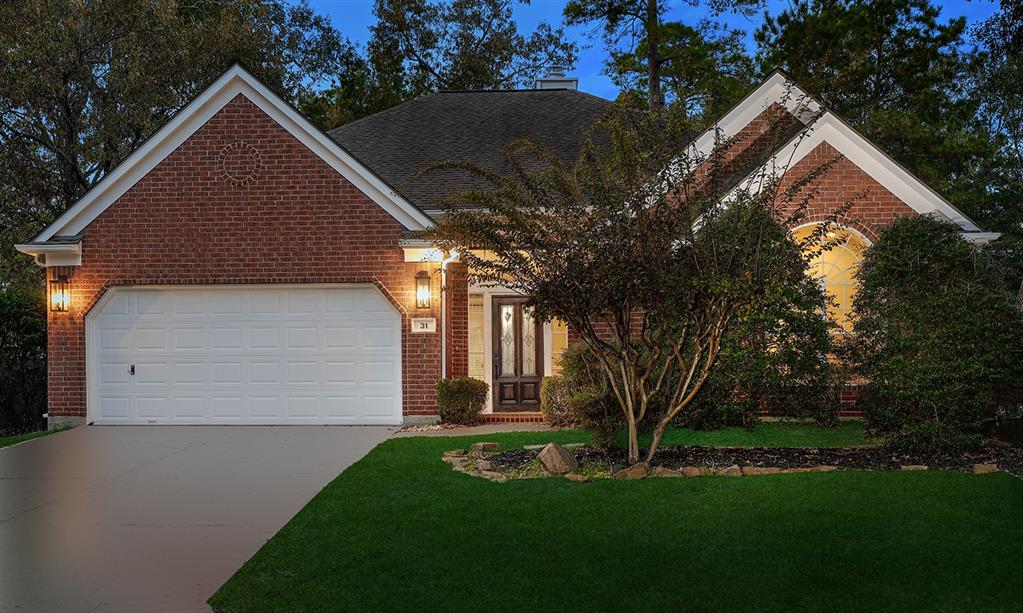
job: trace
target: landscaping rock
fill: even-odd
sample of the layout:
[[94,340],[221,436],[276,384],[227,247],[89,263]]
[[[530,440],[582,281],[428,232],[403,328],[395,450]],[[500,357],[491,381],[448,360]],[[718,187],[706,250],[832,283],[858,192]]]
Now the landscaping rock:
[[471,445],[471,452],[476,453],[497,453],[500,449],[500,444],[496,442],[478,442]]
[[717,476],[736,477],[742,477],[742,471],[738,465],[733,465],[728,467],[716,469],[713,473]]
[[664,467],[656,467],[649,475],[650,477],[659,478],[683,478],[687,476],[683,472]]
[[494,466],[493,462],[483,459],[479,459],[476,463],[477,468],[482,471],[490,471],[494,470],[495,466]]
[[703,472],[699,467],[691,466],[684,466],[681,471],[685,477],[693,478],[702,476]]
[[570,472],[565,474],[565,478],[574,481],[584,483],[590,483],[593,481],[585,475],[580,474],[578,473]]
[[524,444],[523,449],[530,450],[539,450],[544,448],[548,444],[531,444],[529,445],[525,445]]
[[550,443],[541,451],[537,457],[547,470],[552,473],[560,475],[572,472],[576,470],[578,465],[573,453],[569,450],[557,444]]
[[797,467],[793,468],[786,468],[781,470],[781,474],[809,473],[814,471],[814,468],[810,467]]
[[484,470],[479,472],[479,475],[483,477],[493,481],[502,483],[507,481],[507,477],[503,473],[492,471],[488,471]]
[[814,468],[816,472],[829,472],[836,471],[837,467],[829,465],[820,465]]
[[630,480],[641,479],[647,476],[648,470],[648,466],[642,463],[638,463],[616,472],[612,475],[612,479],[625,480]]
[[754,476],[780,474],[781,470],[782,469],[775,467],[743,467],[742,472],[744,476]]
[[986,474],[999,472],[998,466],[994,464],[975,464],[973,467],[973,474]]
[[902,465],[900,468],[901,471],[924,471],[928,470],[928,466],[924,465]]

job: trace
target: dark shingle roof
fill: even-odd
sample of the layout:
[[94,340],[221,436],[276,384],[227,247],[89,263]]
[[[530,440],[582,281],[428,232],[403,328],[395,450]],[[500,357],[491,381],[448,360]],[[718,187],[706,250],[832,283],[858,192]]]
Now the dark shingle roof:
[[416,206],[428,211],[441,210],[443,199],[480,185],[478,180],[464,170],[434,171],[420,178],[415,175],[432,164],[447,161],[464,161],[502,173],[506,165],[499,155],[500,150],[514,140],[526,138],[540,143],[557,153],[565,161],[574,161],[591,127],[611,105],[610,101],[573,90],[517,90],[511,91],[440,92],[422,97],[329,131],[331,137],[391,185]]

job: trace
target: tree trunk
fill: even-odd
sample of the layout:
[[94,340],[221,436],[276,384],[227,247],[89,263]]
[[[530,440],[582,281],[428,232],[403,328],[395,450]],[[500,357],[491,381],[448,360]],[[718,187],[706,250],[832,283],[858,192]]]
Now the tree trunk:
[[658,110],[662,105],[661,99],[659,41],[659,13],[657,0],[647,0],[646,30],[647,34],[648,93],[648,107],[650,111]]
[[645,463],[650,464],[655,454],[664,433],[670,421],[661,421],[654,430]]
[[639,458],[638,429],[634,417],[630,417],[628,420],[628,428],[629,450],[628,462],[630,466],[639,462]]

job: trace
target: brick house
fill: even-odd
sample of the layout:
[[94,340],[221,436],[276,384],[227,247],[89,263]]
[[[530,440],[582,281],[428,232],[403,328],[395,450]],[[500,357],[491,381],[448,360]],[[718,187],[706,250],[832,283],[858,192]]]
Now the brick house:
[[[493,420],[535,420],[540,379],[554,371],[571,334],[563,323],[533,321],[521,298],[502,289],[469,286],[465,266],[415,235],[435,223],[443,198],[473,185],[468,175],[453,171],[417,176],[429,163],[458,158],[501,171],[500,147],[517,137],[536,139],[568,159],[576,154],[587,131],[611,103],[575,90],[573,79],[540,80],[533,91],[434,93],[324,134],[240,66],[233,66],[30,243],[16,246],[47,267],[51,303],[48,322],[49,424],[389,424],[430,419],[436,414],[434,386],[439,378],[466,374],[489,382],[493,391],[486,410]],[[814,262],[827,290],[836,297],[838,320],[845,318],[856,284],[849,274],[881,226],[898,217],[927,213],[953,221],[972,242],[994,238],[777,72],[690,145],[705,150],[719,138],[734,139],[734,158],[785,156],[792,177],[838,155],[839,162],[818,181],[821,195],[797,236],[825,218],[853,194],[863,195],[840,219],[847,242]],[[812,121],[812,131],[774,151],[761,151],[769,114],[799,128]]]

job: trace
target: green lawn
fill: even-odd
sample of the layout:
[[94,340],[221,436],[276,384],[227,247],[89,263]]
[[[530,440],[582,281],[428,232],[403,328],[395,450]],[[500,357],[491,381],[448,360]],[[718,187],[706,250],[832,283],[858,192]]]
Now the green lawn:
[[[745,478],[655,479],[627,482],[605,480],[582,484],[562,479],[523,480],[500,484],[456,473],[440,460],[442,451],[465,447],[480,437],[390,439],[331,483],[230,579],[209,601],[217,611],[482,610],[830,610],[1023,610],[1023,586],[1017,573],[1023,556],[1023,481],[1006,474],[976,476],[946,472],[896,473],[837,472]],[[676,433],[677,440],[767,443],[785,437],[767,426],[753,435],[734,432],[705,435]],[[574,442],[585,439],[583,432],[521,433],[487,436],[509,447],[549,441]]]
[[[867,443],[864,438],[864,426],[862,420],[842,422],[837,428],[824,429],[812,424],[800,424],[772,422],[759,424],[754,431],[738,428],[730,428],[718,431],[702,432],[687,429],[673,428],[668,430],[662,440],[663,445],[741,446],[772,447],[832,447],[862,445]],[[628,446],[624,437],[621,441],[622,446]],[[640,442],[645,443],[648,438]]]
[[20,435],[0,437],[0,448],[48,435],[57,431],[55,430],[51,431],[39,431]]

